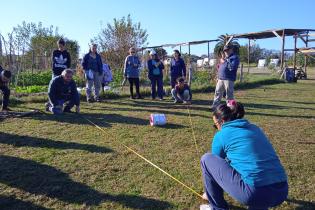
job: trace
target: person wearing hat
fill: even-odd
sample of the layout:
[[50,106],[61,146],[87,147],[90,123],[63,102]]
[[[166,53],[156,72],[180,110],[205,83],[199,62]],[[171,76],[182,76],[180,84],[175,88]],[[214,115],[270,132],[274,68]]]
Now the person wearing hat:
[[177,82],[177,79],[181,77],[186,77],[186,66],[184,61],[181,57],[181,55],[179,51],[178,50],[174,50],[174,55],[173,53],[174,58],[172,60],[170,65],[171,79],[171,88],[173,89],[175,86]]
[[63,38],[61,38],[57,41],[58,49],[53,51],[52,58],[52,78],[61,75],[62,71],[67,68],[70,68],[71,64],[71,58],[69,53],[65,48],[65,42]]
[[[164,66],[162,62],[158,57],[158,56],[155,50],[152,50],[150,53],[151,58],[152,59],[148,60],[148,70],[149,68],[148,75],[149,80],[150,78],[151,84],[151,95],[153,101],[156,97],[157,94],[160,100],[163,100],[163,72]],[[156,85],[157,87],[157,92],[156,89]]]
[[233,100],[234,98],[234,83],[236,79],[237,71],[240,62],[238,56],[234,53],[233,46],[231,45],[225,45],[223,49],[224,55],[220,60],[220,63],[218,71],[218,78],[215,91],[213,103],[211,107],[212,112],[220,103],[224,93],[226,93],[226,100]]
[[12,110],[8,108],[10,94],[10,90],[8,86],[10,79],[12,75],[11,76],[11,71],[5,70],[0,66],[0,90],[1,90],[3,95],[2,98],[2,107],[1,111],[6,112],[10,111]]

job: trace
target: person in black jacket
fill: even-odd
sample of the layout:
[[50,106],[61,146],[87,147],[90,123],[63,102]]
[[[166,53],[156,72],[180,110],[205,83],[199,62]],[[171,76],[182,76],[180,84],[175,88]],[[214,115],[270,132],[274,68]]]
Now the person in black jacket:
[[58,50],[54,50],[52,56],[52,78],[61,75],[62,71],[67,68],[70,68],[71,64],[71,59],[70,55],[65,48],[65,43],[64,39],[60,38],[57,42],[58,48]]
[[[163,100],[163,72],[164,66],[162,62],[158,57],[157,53],[153,50],[150,52],[151,58],[148,62],[148,70],[149,68],[148,75],[149,80],[150,78],[151,84],[151,93],[152,99],[153,101],[156,97],[156,91],[160,100]],[[157,87],[157,92],[156,89],[156,85]]]
[[[65,69],[60,76],[53,78],[50,82],[48,91],[49,103],[46,103],[46,111],[50,111],[54,114],[60,114],[63,112],[71,112],[71,108],[75,105],[76,105],[76,112],[79,113],[80,111],[80,100],[75,81],[72,79],[73,75],[73,71],[70,69]],[[65,106],[63,109],[64,102],[68,102]]]
[[8,107],[10,94],[10,90],[8,86],[8,84],[10,80],[11,76],[11,72],[7,70],[4,70],[0,65],[0,90],[1,90],[3,95],[2,98],[2,107],[1,111],[8,112],[6,111],[11,111]]

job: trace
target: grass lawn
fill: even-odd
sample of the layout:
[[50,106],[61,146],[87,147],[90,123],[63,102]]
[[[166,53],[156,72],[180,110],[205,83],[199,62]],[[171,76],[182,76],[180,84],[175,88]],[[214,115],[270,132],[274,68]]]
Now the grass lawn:
[[[104,134],[78,115],[67,114],[62,116],[54,116],[50,114],[21,118],[10,118],[0,122],[0,209],[198,209],[202,201],[195,195],[120,145],[122,143],[132,148],[201,194],[203,190],[199,163],[201,155],[210,150],[213,133],[211,114],[208,109],[214,93],[200,93],[193,96],[194,101],[190,111],[197,142],[198,151],[194,142],[187,108],[180,105],[174,105],[170,100],[160,101],[152,101],[147,98],[143,100],[132,100],[123,98],[92,104],[82,103],[82,115],[91,120],[104,129]],[[276,209],[315,209],[315,73],[312,69],[310,80],[304,81],[299,80],[296,84],[283,83],[263,86],[252,89],[236,90],[236,99],[245,105],[246,113],[245,117],[262,128],[270,139],[278,154],[288,174],[290,190],[288,200]],[[167,115],[168,124],[164,127],[149,127],[149,117],[151,113],[163,113]],[[43,103],[18,104],[14,109],[43,108]],[[245,209],[227,196],[231,209]]]

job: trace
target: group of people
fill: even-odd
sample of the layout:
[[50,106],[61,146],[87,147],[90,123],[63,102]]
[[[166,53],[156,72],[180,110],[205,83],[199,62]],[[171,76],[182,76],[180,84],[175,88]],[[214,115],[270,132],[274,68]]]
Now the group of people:
[[[217,131],[212,141],[211,153],[204,154],[201,159],[201,166],[205,191],[202,197],[208,201],[208,205],[201,205],[201,209],[223,210],[228,209],[228,205],[223,196],[225,192],[241,203],[248,206],[252,210],[256,209],[263,210],[279,205],[287,198],[288,192],[287,175],[271,143],[261,129],[244,118],[245,112],[243,105],[234,99],[234,83],[239,62],[238,56],[234,54],[232,46],[227,45],[223,49],[223,54],[218,67],[218,77],[212,107],[214,127]],[[70,69],[71,61],[69,53],[65,49],[65,42],[61,38],[58,42],[58,50],[53,52],[53,74],[48,91],[49,101],[46,105],[47,110],[55,114],[59,114],[63,112],[71,112],[72,107],[76,106],[76,112],[80,112],[80,100],[76,85],[73,79],[74,72]],[[84,56],[82,65],[85,70],[87,102],[100,101],[99,97],[101,85],[101,79],[104,73],[104,67],[101,57],[97,52],[97,45],[92,45],[90,51]],[[192,95],[189,87],[185,82],[186,71],[185,64],[179,52],[175,49],[174,58],[171,62],[171,80],[172,94],[175,103],[181,102],[186,103],[190,102]],[[125,60],[124,75],[130,85],[130,98],[135,99],[142,99],[139,88],[139,68],[141,64],[134,48],[130,48],[129,53]],[[158,98],[163,101],[163,63],[153,49],[150,53],[151,58],[148,62],[148,77],[151,81],[152,99]],[[0,89],[3,93],[2,111],[11,111],[8,107],[10,91],[8,84],[11,77],[11,72],[0,67]],[[226,104],[219,103],[224,94],[226,94]],[[136,88],[136,95],[132,94],[134,84]],[[94,88],[94,98],[91,96]]]

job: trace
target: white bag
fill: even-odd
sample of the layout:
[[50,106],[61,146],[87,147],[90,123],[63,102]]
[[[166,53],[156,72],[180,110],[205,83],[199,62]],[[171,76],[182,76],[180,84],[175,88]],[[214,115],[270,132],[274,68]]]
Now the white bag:
[[93,72],[91,69],[86,71],[86,75],[85,75],[87,80],[93,80],[94,78]]

